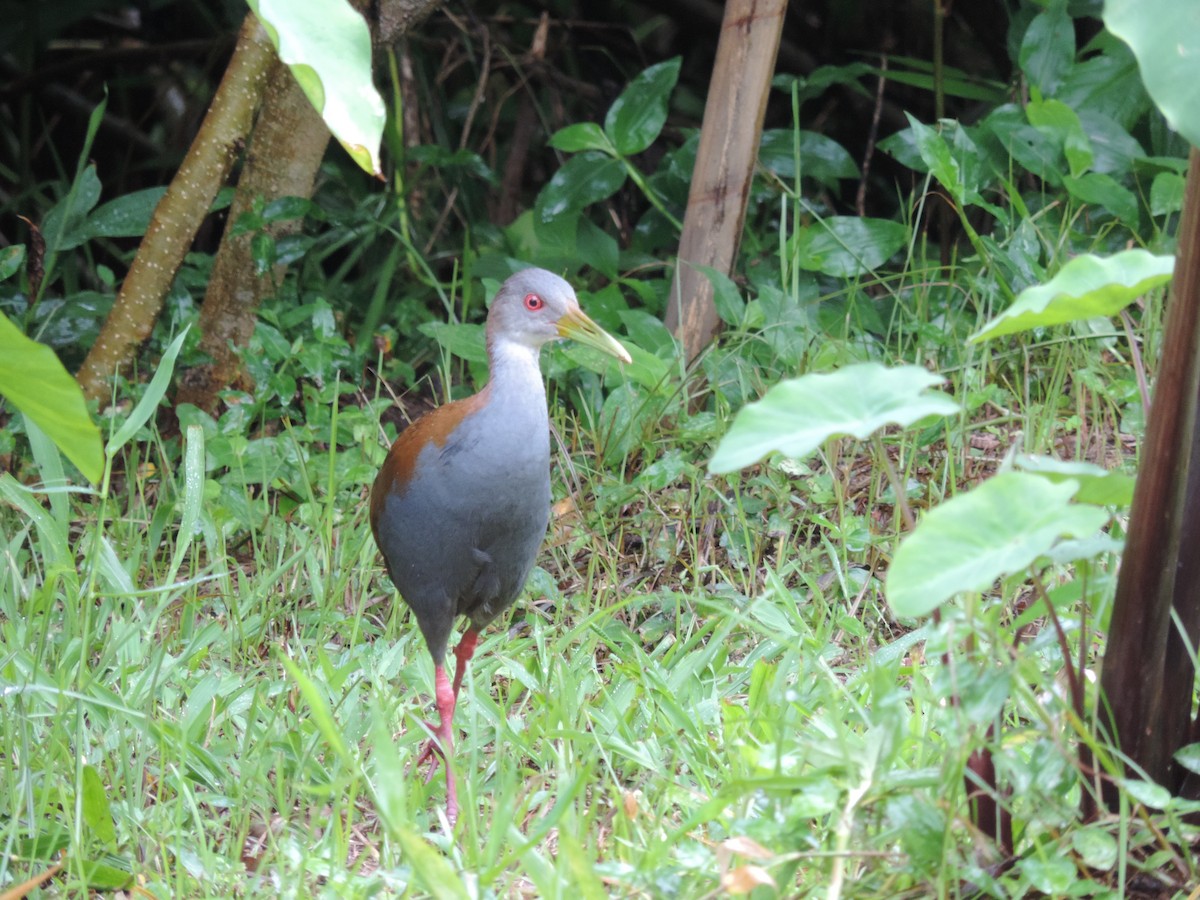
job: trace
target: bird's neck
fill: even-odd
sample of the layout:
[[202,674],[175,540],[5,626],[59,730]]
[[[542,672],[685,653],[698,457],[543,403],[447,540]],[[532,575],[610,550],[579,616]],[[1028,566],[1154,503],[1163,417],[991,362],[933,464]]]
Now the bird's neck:
[[544,384],[539,365],[540,349],[502,337],[489,336],[489,362],[490,376],[488,388],[493,403],[500,401],[503,408],[540,410],[545,415],[546,405]]

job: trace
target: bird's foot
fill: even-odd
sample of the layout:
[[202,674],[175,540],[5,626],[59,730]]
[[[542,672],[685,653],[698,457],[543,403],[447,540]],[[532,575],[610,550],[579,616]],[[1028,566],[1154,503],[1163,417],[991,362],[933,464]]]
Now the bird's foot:
[[[427,761],[431,762],[425,777],[427,785],[432,780],[440,765],[444,761],[445,755],[439,738],[433,737],[426,742],[414,764],[415,768],[419,769]],[[425,727],[436,734],[437,730],[431,723],[425,723]]]

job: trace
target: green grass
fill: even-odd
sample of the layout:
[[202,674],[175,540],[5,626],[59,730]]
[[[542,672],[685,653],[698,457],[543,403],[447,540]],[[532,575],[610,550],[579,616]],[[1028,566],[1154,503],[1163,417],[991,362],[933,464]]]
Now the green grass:
[[[498,183],[478,173],[510,155],[508,97],[530,102],[547,130],[603,111],[540,76],[509,84],[509,67],[454,42],[413,43],[431,144],[470,151],[464,159],[398,159],[399,192],[384,191],[329,157],[298,260],[262,312],[245,359],[256,393],[233,396],[219,420],[184,407],[151,419],[171,372],[164,360],[158,397],[136,376],[99,420],[116,447],[103,488],[68,491],[58,453],[12,418],[0,432],[0,572],[0,898],[129,895],[163,897],[825,897],[1197,896],[1196,806],[1140,781],[1096,731],[1097,679],[1118,562],[1112,548],[956,598],[926,620],[897,620],[882,591],[898,543],[909,530],[897,491],[917,517],[999,471],[1015,450],[1133,470],[1145,422],[1137,361],[1153,375],[1163,337],[1157,294],[1120,321],[1051,328],[976,345],[967,338],[1025,287],[1079,253],[1145,245],[1169,252],[1176,210],[1139,210],[1138,229],[1022,168],[986,131],[987,109],[974,108],[972,129],[947,125],[941,165],[917,161],[914,135],[877,145],[913,171],[914,196],[895,210],[883,164],[866,185],[871,206],[910,229],[891,264],[848,278],[857,246],[821,245],[820,220],[847,209],[864,148],[802,157],[801,121],[823,130],[838,104],[812,104],[835,69],[792,87],[793,165],[763,155],[734,278],[722,295],[722,340],[686,372],[661,322],[688,184],[703,85],[686,78],[670,105],[671,130],[628,164],[636,190],[541,221],[535,206],[505,229],[485,220]],[[513,257],[625,278],[586,298],[589,310],[667,372],[660,385],[579,371],[575,356],[554,347],[542,359],[551,384],[556,514],[524,598],[483,636],[456,714],[460,821],[447,829],[444,780],[414,769],[433,713],[431,664],[421,637],[385,575],[366,522],[366,494],[384,453],[391,391],[443,403],[479,381],[480,274],[498,275]],[[739,408],[782,379],[865,361],[917,364],[944,375],[963,416],[856,440],[834,438],[805,460],[773,459],[726,478],[704,468]],[[52,256],[36,308],[17,272],[0,298],[14,318],[77,364],[95,332],[97,298],[120,277],[126,244],[94,240]],[[1106,138],[1105,175],[1142,195],[1187,152],[1163,124],[1138,112],[1136,155]],[[194,319],[212,260],[199,251],[187,259],[147,357]],[[1014,833],[1012,858],[997,850],[971,805],[992,789],[971,767],[988,757]],[[20,148],[46,147],[119,195],[130,181],[52,133],[57,117]],[[72,182],[68,165],[54,182],[26,179],[13,208],[44,224]],[[1076,172],[1056,128],[1030,128],[1026,155]],[[343,392],[379,341],[374,367],[392,383]],[[146,76],[127,71],[111,85],[115,109],[129,107]],[[1080,810],[1105,774],[1118,799],[1092,818]],[[958,237],[936,225],[935,192],[960,214]],[[1084,717],[1073,710],[1066,671],[1081,660]],[[523,189],[567,157],[531,156]],[[486,85],[495,115],[459,114]],[[529,45],[497,34],[505,60],[519,62]],[[583,187],[597,174],[574,156],[573,179]],[[1109,90],[1085,101],[1109,118]],[[1126,511],[1115,511],[1108,531],[1120,540]],[[1111,52],[1092,42],[1088,69]]]
[[[554,397],[556,514],[529,588],[512,617],[488,630],[472,665],[456,715],[461,820],[447,832],[443,778],[413,770],[432,711],[432,666],[421,638],[385,576],[366,522],[366,493],[384,454],[379,400],[312,378],[285,339],[255,362],[279,381],[290,419],[231,408],[218,420],[182,410],[183,437],[147,426],[117,453],[107,490],[92,495],[37,488],[57,476],[55,457],[40,454],[17,479],[0,475],[0,797],[0,886],[63,868],[29,896],[65,896],[134,882],[153,897],[584,896],[924,897],[1121,894],[1135,872],[1176,889],[1198,878],[1182,804],[1132,788],[1116,812],[1085,821],[1079,807],[1089,782],[1078,747],[1089,746],[1100,768],[1117,771],[1111,752],[1074,716],[1062,674],[1067,663],[1030,580],[1017,577],[943,608],[939,619],[897,622],[882,596],[882,580],[904,524],[894,502],[897,483],[918,513],[995,472],[1011,447],[1129,468],[1132,455],[1118,433],[1140,429],[1139,397],[1120,329],[1084,340],[1065,328],[1031,342],[964,345],[987,311],[977,270],[926,266],[916,254],[904,273],[789,307],[764,292],[747,311],[747,321],[700,361],[714,394],[696,410],[678,373],[656,390],[583,377]],[[810,460],[775,460],[726,479],[706,475],[705,464],[737,407],[781,378],[867,358],[919,362],[945,374],[966,415],[928,429],[894,430],[872,441],[832,440]],[[1074,658],[1095,667],[1115,566],[1110,553],[1085,570],[1061,566],[1044,577]],[[971,754],[990,751],[1017,848],[1005,861],[972,822],[967,784]],[[347,348],[315,333],[297,351],[324,365]],[[1148,313],[1137,335],[1152,366],[1159,336]],[[545,368],[561,376],[570,364],[555,350]]]
[[[1008,604],[1022,585],[945,610],[940,623],[895,623],[871,567],[885,563],[895,534],[885,480],[871,470],[868,446],[839,441],[802,467],[771,465],[725,481],[703,475],[704,443],[641,443],[621,473],[586,452],[598,438],[557,409],[556,426],[574,460],[556,459],[556,498],[578,485],[573,508],[557,516],[534,578],[514,621],[488,630],[469,675],[457,716],[461,819],[452,836],[444,830],[444,779],[412,771],[431,711],[432,667],[420,637],[384,576],[366,523],[364,493],[383,451],[370,411],[323,404],[264,448],[286,460],[266,495],[236,462],[188,480],[177,437],[131,444],[107,504],[73,494],[68,518],[46,514],[37,497],[5,478],[5,562],[0,590],[0,704],[3,882],[32,878],[67,849],[62,874],[30,896],[58,896],[121,881],[125,869],[153,896],[373,896],[406,890],[417,896],[704,896],[760,882],[754,896],[961,896],[971,883],[998,897],[1070,884],[1119,885],[1117,862],[1196,877],[1193,859],[1164,860],[1116,843],[1148,844],[1150,823],[1119,816],[1084,825],[1078,813],[1079,778],[1059,648],[1049,627],[1014,647]],[[1049,444],[1078,405],[1018,397],[1007,421],[968,426],[933,454],[902,433],[886,442],[922,505],[986,471],[970,439],[1032,421]],[[963,778],[970,753],[990,746],[1017,830],[1020,861],[1005,873],[970,824]],[[668,403],[678,433],[724,431],[725,420],[687,411]],[[1066,343],[1048,348],[1047,372],[1060,372],[1095,352]],[[232,460],[255,460],[254,441],[233,440]],[[1154,827],[1173,837],[1180,823],[1159,818]],[[964,367],[962,388],[985,373]],[[345,433],[356,439],[328,445],[322,438]],[[1080,621],[1064,611],[1073,638]]]

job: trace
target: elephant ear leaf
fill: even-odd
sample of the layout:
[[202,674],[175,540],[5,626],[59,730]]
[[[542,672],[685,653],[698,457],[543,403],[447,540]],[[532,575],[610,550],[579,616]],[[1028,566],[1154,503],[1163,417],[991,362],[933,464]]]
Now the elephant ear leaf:
[[774,451],[798,459],[815,452],[826,440],[839,435],[865,439],[888,425],[908,426],[927,417],[955,415],[961,408],[948,396],[931,388],[945,379],[914,365],[891,368],[872,362],[852,365],[831,373],[813,373],[776,384],[760,400],[747,404],[736,416],[709,463],[710,473],[727,474],[755,463]]
[[344,0],[249,0],[249,5],[265,28],[282,62],[288,66],[302,89],[333,134],[359,166],[376,177],[382,177],[379,153],[386,116],[385,104],[373,84],[371,73],[371,37],[366,21]]
[[[1146,89],[1171,126],[1194,145],[1200,146],[1200,30],[1194,27],[1195,6],[1183,0],[1108,0],[1104,5],[1103,19],[1108,30],[1130,46],[1137,61]],[[1180,27],[1183,22],[1189,23],[1188,27]]]

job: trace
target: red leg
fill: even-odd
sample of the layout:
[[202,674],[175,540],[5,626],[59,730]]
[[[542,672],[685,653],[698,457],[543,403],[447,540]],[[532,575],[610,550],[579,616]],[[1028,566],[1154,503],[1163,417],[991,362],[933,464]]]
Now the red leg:
[[[436,665],[435,670],[435,689],[436,703],[439,715],[439,722],[436,727],[426,722],[426,726],[434,733],[434,737],[427,742],[416,762],[418,767],[428,759],[431,763],[426,779],[426,784],[432,779],[438,767],[440,756],[444,761],[453,755],[453,732],[452,723],[455,706],[455,696],[443,665]],[[447,788],[447,817],[452,825],[456,821],[458,809],[455,778],[448,760],[446,766]]]
[[453,694],[456,700],[468,663],[473,656],[478,640],[479,635],[475,629],[471,627],[463,636],[455,650],[456,662],[455,675],[453,685]]
[[[468,662],[472,657],[478,641],[478,633],[470,628],[464,635],[454,652],[456,657],[455,677],[452,686],[443,665],[435,665],[435,693],[439,719],[439,726],[426,725],[436,736],[426,744],[415,765],[420,766],[428,759],[432,761],[426,780],[431,780],[437,769],[439,756],[446,760],[453,755],[453,731],[452,722],[457,698]],[[455,778],[447,760],[446,766],[447,788],[447,818],[453,826],[457,818],[458,808]]]

